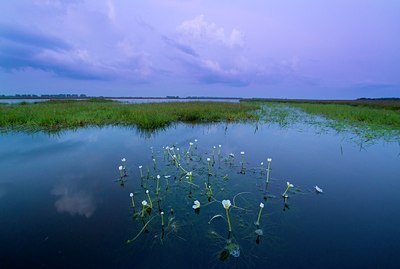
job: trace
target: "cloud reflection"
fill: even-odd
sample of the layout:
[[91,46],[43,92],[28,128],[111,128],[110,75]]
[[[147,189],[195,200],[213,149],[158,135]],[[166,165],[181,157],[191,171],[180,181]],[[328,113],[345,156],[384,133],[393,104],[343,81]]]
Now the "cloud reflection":
[[92,216],[96,208],[96,204],[94,199],[92,195],[83,191],[74,191],[64,186],[56,186],[51,192],[54,196],[59,196],[59,199],[55,202],[55,206],[58,212],[61,213],[66,212],[73,216],[77,214],[77,215],[84,216],[88,218]]

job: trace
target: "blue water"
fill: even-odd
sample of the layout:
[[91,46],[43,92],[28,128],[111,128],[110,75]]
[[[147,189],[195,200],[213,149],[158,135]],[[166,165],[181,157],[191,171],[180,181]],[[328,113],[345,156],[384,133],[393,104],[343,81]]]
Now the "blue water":
[[[133,128],[112,127],[79,129],[51,135],[44,133],[8,133],[0,135],[0,268],[256,268],[397,268],[400,260],[397,254],[400,244],[400,199],[398,195],[400,187],[400,144],[378,141],[365,147],[356,142],[345,139],[346,135],[332,132],[318,134],[314,127],[304,125],[287,128],[269,125],[239,124],[192,125],[179,124],[152,134],[141,132]],[[199,141],[190,150],[191,160],[182,156],[180,163],[184,169],[193,171],[192,185],[167,156],[162,147],[175,145],[184,154],[195,138]],[[216,215],[226,216],[221,200],[234,198],[236,194],[236,207],[229,210],[233,230],[229,235],[227,222],[222,217],[211,218]],[[145,189],[149,189],[154,208],[141,217],[141,200],[148,200]],[[260,161],[267,165],[267,158],[272,158],[270,180],[266,190],[265,168],[261,170]],[[127,160],[126,166],[128,176],[119,181],[118,167],[124,156]],[[288,180],[296,186],[289,191],[286,206],[282,197]],[[258,228],[254,223],[257,218],[260,201],[265,204]],[[213,145],[217,147],[210,168],[212,176],[208,176],[207,158],[212,158]],[[204,183],[212,185],[213,194],[209,202]],[[201,204],[199,215],[192,208],[194,200],[199,200]],[[131,244],[126,241],[135,237],[150,219],[148,226]],[[241,151],[245,151],[244,158],[245,173],[241,173]],[[161,174],[158,197],[156,193],[156,174]],[[164,211],[165,225],[162,232],[160,209]],[[313,188],[316,184],[323,189],[324,194],[317,194]],[[134,212],[129,195],[134,192],[135,208]],[[144,179],[140,179],[139,165],[143,166]],[[256,228],[263,230],[263,236],[257,238]],[[229,153],[236,155],[230,163]],[[151,178],[146,179],[148,167]],[[218,144],[222,149],[218,157]],[[151,158],[156,158],[156,168]]]

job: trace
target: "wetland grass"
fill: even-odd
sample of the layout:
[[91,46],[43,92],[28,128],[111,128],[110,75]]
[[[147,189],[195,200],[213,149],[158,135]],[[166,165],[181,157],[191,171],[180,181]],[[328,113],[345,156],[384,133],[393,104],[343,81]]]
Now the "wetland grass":
[[[385,100],[381,99],[377,100],[364,99],[352,100],[289,100],[281,99],[263,100],[255,99],[253,100],[247,100],[243,103],[251,103],[264,104],[274,106],[278,105],[299,108],[303,111],[309,114],[322,116],[336,121],[342,124],[363,124],[371,128],[379,128],[381,127],[400,130],[400,100]],[[273,109],[267,112],[270,119],[274,119],[283,120],[290,117],[290,111],[286,110]]]
[[96,126],[109,125],[135,125],[141,129],[148,130],[152,130],[164,127],[174,122],[191,122],[195,123],[227,121],[240,121],[256,119],[256,114],[251,112],[260,107],[256,104],[211,102],[187,102],[165,103],[123,104],[122,103],[101,99],[90,99],[88,100],[54,100],[29,104],[22,103],[18,104],[0,105],[0,127],[7,129],[35,131],[38,130],[60,130],[66,128],[74,128],[92,125]]

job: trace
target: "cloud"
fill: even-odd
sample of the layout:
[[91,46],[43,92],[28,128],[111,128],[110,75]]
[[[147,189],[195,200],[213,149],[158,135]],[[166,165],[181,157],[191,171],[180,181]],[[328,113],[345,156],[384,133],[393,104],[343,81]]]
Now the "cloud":
[[182,66],[182,76],[189,77],[196,80],[199,84],[221,84],[238,87],[248,86],[250,80],[246,79],[248,63],[243,51],[244,43],[243,34],[234,28],[228,35],[223,28],[205,20],[203,14],[191,20],[185,21],[178,25],[174,33],[169,36],[163,35],[162,39],[169,48],[169,58]]
[[183,39],[190,40],[194,42],[199,42],[203,41],[223,45],[229,47],[244,47],[244,37],[242,33],[236,29],[232,29],[231,33],[225,33],[224,28],[218,26],[213,23],[204,20],[204,15],[200,15],[191,20],[182,22],[177,28],[177,32],[181,35]]
[[121,42],[116,42],[114,53],[115,57],[110,57],[112,60],[107,60],[94,54],[91,50],[72,45],[60,38],[49,34],[35,32],[35,30],[10,26],[0,25],[0,68],[7,71],[13,71],[26,68],[30,68],[42,70],[52,73],[59,76],[80,80],[108,80],[127,79],[137,83],[143,83],[148,75],[153,72],[152,63],[148,54],[141,52],[128,51],[127,45]]
[[42,33],[38,32],[33,32],[23,28],[8,26],[4,25],[0,25],[0,36],[3,41],[5,40],[11,42],[15,44],[22,44],[30,47],[34,47],[38,48],[43,47],[56,50],[64,49],[70,49],[71,45],[59,38],[52,36],[46,35]]
[[68,213],[73,216],[76,215],[84,216],[89,219],[94,213],[96,208],[96,204],[92,195],[83,191],[76,192],[64,186],[57,186],[50,192],[54,195],[58,197],[58,199],[55,203],[55,207],[59,213],[64,213],[64,212]]
[[198,57],[199,56],[198,54],[193,48],[188,45],[181,43],[178,41],[173,39],[166,36],[163,36],[162,39],[164,42],[178,50],[189,55],[194,57]]

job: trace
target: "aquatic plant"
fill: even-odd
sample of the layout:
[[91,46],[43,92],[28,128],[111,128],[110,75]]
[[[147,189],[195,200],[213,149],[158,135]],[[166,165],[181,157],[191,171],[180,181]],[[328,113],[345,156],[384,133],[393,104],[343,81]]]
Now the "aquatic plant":
[[287,198],[287,195],[286,194],[288,190],[292,187],[294,187],[294,185],[289,182],[287,182],[287,187],[283,194],[282,195],[282,196]]
[[196,201],[195,199],[194,204],[192,207],[194,210],[195,208],[195,210],[200,208],[200,203],[197,199]]
[[205,186],[206,192],[205,192],[208,199],[210,202],[211,196],[212,198],[213,192],[211,186],[212,185],[210,185],[206,183],[205,182]]
[[140,165],[139,168],[140,173],[140,177],[143,178],[142,167],[142,165]]
[[130,193],[131,201],[132,203],[132,207],[135,208],[134,198],[134,194],[132,193]]
[[160,175],[157,175],[156,178],[157,182],[156,183],[156,195],[160,194],[159,193],[159,185]]
[[229,208],[231,207],[231,203],[230,200],[224,200],[223,199],[222,204],[226,211],[226,215],[228,224],[228,231],[230,232],[232,231],[230,219],[229,214]]
[[317,193],[323,193],[323,190],[317,186],[314,187],[314,188]]
[[192,174],[194,174],[190,171],[191,172],[187,172],[187,175],[190,183],[192,183]]
[[241,153],[240,151],[241,157],[241,171],[239,172],[244,173],[245,173],[245,162],[244,157],[245,153],[243,150]]
[[142,210],[141,217],[144,217],[145,213],[145,210],[148,204],[146,200],[143,200],[142,203]]
[[149,190],[146,190],[146,192],[149,202],[149,207],[152,208],[153,208],[152,200],[151,199],[149,194]]
[[162,210],[160,213],[161,217],[161,222],[163,228],[164,226],[164,213]]
[[269,183],[270,169],[271,171],[270,167],[272,160],[272,158],[268,158],[267,161],[268,162],[267,171],[266,183]]
[[260,205],[260,209],[258,215],[257,221],[255,223],[258,227],[260,223],[260,219],[262,211],[264,207],[264,203],[261,202]]
[[154,157],[152,160],[153,162],[153,167],[155,171],[156,169],[156,160]]
[[126,158],[123,158],[121,159],[122,163],[123,169],[126,170]]
[[210,164],[211,160],[210,158],[207,158],[208,170],[208,175],[211,175],[211,168]]
[[[186,153],[187,156],[189,156],[191,148],[193,145],[193,143],[191,142],[189,142],[189,147]],[[197,141],[196,139],[195,141]]]
[[123,166],[122,165],[118,167],[120,176],[121,179],[123,176]]

